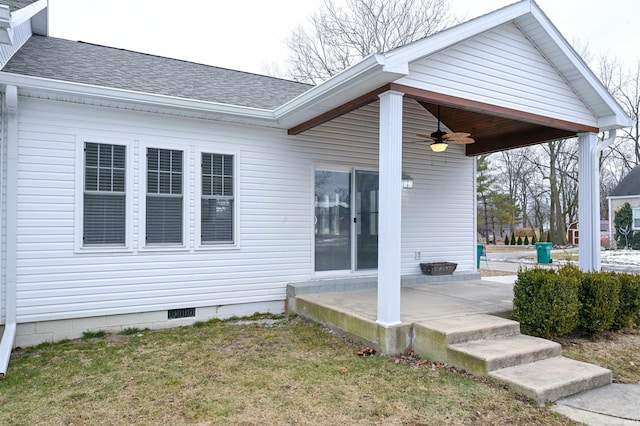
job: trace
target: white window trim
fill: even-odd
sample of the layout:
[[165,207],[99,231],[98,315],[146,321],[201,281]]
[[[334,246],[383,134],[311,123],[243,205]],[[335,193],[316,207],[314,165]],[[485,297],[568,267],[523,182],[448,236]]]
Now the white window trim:
[[[133,140],[98,137],[87,135],[76,135],[75,142],[76,146],[75,181],[75,206],[74,253],[80,253],[129,252],[133,251],[133,222],[134,210],[133,202],[134,186],[133,182],[134,170],[134,145]],[[84,148],[86,143],[95,143],[125,146],[126,151],[125,192],[125,242],[124,246],[83,246],[83,240],[84,218],[83,210],[84,206],[84,186],[85,164]]]
[[[195,184],[194,196],[195,206],[195,242],[197,250],[219,250],[240,249],[240,190],[239,186],[240,178],[240,173],[239,164],[241,164],[240,157],[240,152],[230,150],[213,148],[203,148],[199,147],[195,152],[195,166],[193,167]],[[202,198],[201,196],[202,190],[201,162],[203,153],[228,155],[233,156],[233,177],[234,199],[233,226],[233,243],[203,244],[201,240],[201,212]]]
[[[158,142],[144,141],[140,141],[139,147],[138,164],[138,172],[139,176],[138,189],[138,221],[139,225],[138,251],[184,251],[189,250],[189,245],[191,241],[190,234],[189,220],[190,216],[189,212],[191,188],[189,184],[189,179],[192,173],[192,166],[191,151],[189,146],[164,141]],[[183,152],[183,205],[182,244],[168,245],[146,245],[146,209],[147,187],[147,148],[152,148],[172,150],[178,150]]]
[[632,210],[632,230],[640,230],[640,226],[636,227],[635,225],[636,219],[640,219],[640,207],[633,207]]

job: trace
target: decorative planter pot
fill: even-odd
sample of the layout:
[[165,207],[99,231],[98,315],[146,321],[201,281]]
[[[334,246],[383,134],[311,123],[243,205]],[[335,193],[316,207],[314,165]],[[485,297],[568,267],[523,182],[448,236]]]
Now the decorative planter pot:
[[451,275],[455,270],[457,266],[457,263],[445,262],[432,262],[430,263],[420,263],[421,271],[422,269],[423,274],[430,275]]

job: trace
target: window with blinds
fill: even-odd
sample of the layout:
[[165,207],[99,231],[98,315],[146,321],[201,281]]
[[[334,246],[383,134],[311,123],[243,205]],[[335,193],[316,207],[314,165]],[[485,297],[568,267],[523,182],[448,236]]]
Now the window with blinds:
[[201,198],[201,244],[234,243],[233,223],[234,219],[234,196],[233,173],[234,155],[203,153],[201,160],[202,193]]
[[125,171],[126,159],[126,146],[86,142],[84,148],[84,189],[83,212],[83,246],[125,246],[126,216]]
[[147,180],[146,203],[146,243],[150,245],[183,244],[183,152],[178,150],[147,148]]

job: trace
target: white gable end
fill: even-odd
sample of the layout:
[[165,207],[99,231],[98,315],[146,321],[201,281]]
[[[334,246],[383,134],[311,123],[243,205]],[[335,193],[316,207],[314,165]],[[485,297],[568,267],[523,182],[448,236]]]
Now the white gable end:
[[551,116],[555,118],[597,127],[597,119],[566,81],[514,23],[509,23],[411,63],[409,67],[409,75],[398,80],[397,83],[430,91],[544,116]]

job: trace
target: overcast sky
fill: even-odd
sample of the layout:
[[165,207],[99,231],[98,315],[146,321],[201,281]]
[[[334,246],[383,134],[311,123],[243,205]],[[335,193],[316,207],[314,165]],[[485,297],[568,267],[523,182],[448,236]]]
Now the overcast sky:
[[[267,65],[278,64],[283,68],[287,57],[287,50],[284,41],[289,33],[300,24],[304,24],[312,13],[322,6],[322,0],[184,0],[178,2],[161,2],[157,0],[49,0],[49,36],[83,41],[256,73],[266,73]],[[569,42],[587,42],[593,57],[607,51],[629,64],[640,59],[640,0],[537,0],[538,4]],[[457,14],[470,19],[510,4],[516,0],[450,0]]]

